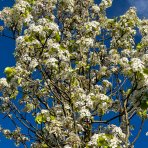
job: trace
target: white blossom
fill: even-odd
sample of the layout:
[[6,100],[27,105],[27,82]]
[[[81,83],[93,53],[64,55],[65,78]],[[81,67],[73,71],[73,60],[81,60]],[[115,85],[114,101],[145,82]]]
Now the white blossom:
[[6,79],[7,78],[1,78],[0,81],[0,89],[3,87],[8,87],[9,85]]
[[94,5],[93,7],[92,5],[92,9],[95,13],[99,13],[100,11],[100,9],[98,5]]
[[144,66],[142,61],[138,58],[132,58],[131,61],[131,65],[132,69],[134,72],[141,71],[143,70]]
[[91,114],[89,110],[84,107],[82,107],[80,111],[80,117],[82,118],[87,117],[91,117]]

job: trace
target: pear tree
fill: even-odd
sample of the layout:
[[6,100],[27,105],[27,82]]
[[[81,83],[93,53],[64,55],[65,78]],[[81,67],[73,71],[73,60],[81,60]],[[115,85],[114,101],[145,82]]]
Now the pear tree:
[[[39,148],[133,148],[141,132],[143,126],[148,117],[148,19],[140,19],[137,15],[136,8],[132,7],[127,10],[123,15],[115,18],[108,18],[105,11],[112,6],[112,0],[102,0],[97,4],[92,0],[16,0],[12,7],[5,7],[0,13],[0,19],[5,23],[0,28],[1,37],[11,38],[16,44],[14,54],[16,62],[13,67],[6,67],[4,71],[6,77],[0,78],[0,113],[4,115],[4,119],[7,118],[11,121],[12,125],[11,129],[1,126],[0,131],[5,137],[14,141],[16,146],[23,145],[24,147]],[[139,131],[135,131],[133,121],[136,116],[140,122]],[[141,39],[138,43],[135,39],[136,34],[141,34]]]

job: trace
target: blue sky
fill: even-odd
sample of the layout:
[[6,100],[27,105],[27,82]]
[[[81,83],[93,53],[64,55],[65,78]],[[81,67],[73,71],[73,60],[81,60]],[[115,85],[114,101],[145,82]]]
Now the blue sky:
[[139,14],[139,16],[143,17],[148,18],[148,0],[128,0],[128,1],[130,5],[134,5],[136,7]]
[[[137,8],[138,16],[141,18],[148,18],[148,0],[115,0],[113,1],[113,5],[112,7],[108,9],[107,14],[110,18],[124,14],[128,9],[130,6],[134,6]],[[6,38],[4,38],[0,37],[0,77],[3,77],[4,75],[3,70],[4,72],[5,67],[15,65],[15,60],[13,56],[13,54],[15,47],[15,43],[13,40]],[[145,136],[145,134],[148,130],[148,122],[146,122],[144,126],[144,129],[139,139],[136,143],[135,148],[147,148],[148,142],[148,137]],[[15,148],[15,147],[12,141],[6,140],[0,133],[0,148],[3,148],[7,147],[11,148]],[[0,9],[1,11],[3,7],[10,6],[12,5],[14,0],[0,0]],[[5,127],[11,127],[11,125],[9,121],[8,120],[4,121],[1,118],[4,116],[0,115],[0,124],[1,124]],[[140,123],[138,119],[138,117],[137,117],[133,120],[133,124],[135,124],[137,130],[139,127]],[[137,36],[135,41],[139,41],[140,40],[139,36]],[[95,0],[96,3],[98,3],[101,1],[99,0]],[[3,22],[0,22],[0,26],[2,23]]]

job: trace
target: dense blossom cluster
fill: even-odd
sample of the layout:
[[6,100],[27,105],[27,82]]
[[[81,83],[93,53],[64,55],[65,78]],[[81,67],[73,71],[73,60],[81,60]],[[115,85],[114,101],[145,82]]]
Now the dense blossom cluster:
[[[95,4],[93,0],[16,0],[13,8],[4,8],[0,13],[0,19],[4,21],[4,30],[1,28],[2,36],[7,28],[11,31],[13,35],[12,39],[16,41],[15,55],[16,63],[15,67],[7,67],[5,70],[6,78],[0,78],[0,89],[1,93],[0,102],[0,111],[8,116],[16,128],[13,132],[4,128],[0,130],[7,138],[15,140],[17,145],[22,144],[26,145],[30,139],[32,148],[56,148],[60,147],[69,148],[125,148],[129,146],[133,146],[135,141],[130,143],[129,139],[131,130],[130,122],[136,113],[141,117],[142,122],[147,119],[148,103],[148,20],[144,19],[142,20],[137,17],[135,8],[131,8],[122,16],[113,19],[106,17],[106,9],[112,5],[112,0],[102,0],[99,4]],[[138,29],[142,36],[140,43],[135,43],[135,37]],[[18,121],[29,131],[25,136],[18,126]],[[119,118],[119,126],[111,124],[112,120]],[[104,119],[105,115],[112,115],[113,112],[115,116]]]
[[88,147],[92,148],[91,147],[97,148],[98,147],[105,148],[103,147],[115,148],[120,147],[124,148],[126,147],[123,142],[124,137],[125,139],[125,134],[123,134],[121,128],[119,127],[114,126],[116,125],[109,125],[105,131],[104,129],[105,133],[103,132],[104,133],[95,134],[91,137],[91,141],[88,142]]

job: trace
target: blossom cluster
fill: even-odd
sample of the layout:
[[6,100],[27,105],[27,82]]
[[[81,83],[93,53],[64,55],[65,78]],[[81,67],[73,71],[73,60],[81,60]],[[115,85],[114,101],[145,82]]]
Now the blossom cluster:
[[121,147],[125,148],[126,147],[123,140],[125,138],[125,134],[122,132],[121,128],[114,125],[109,125],[106,129],[106,133],[103,133],[95,134],[91,137],[91,141],[88,142],[88,147],[95,147],[93,148],[102,147],[100,148],[107,147],[116,148]]

